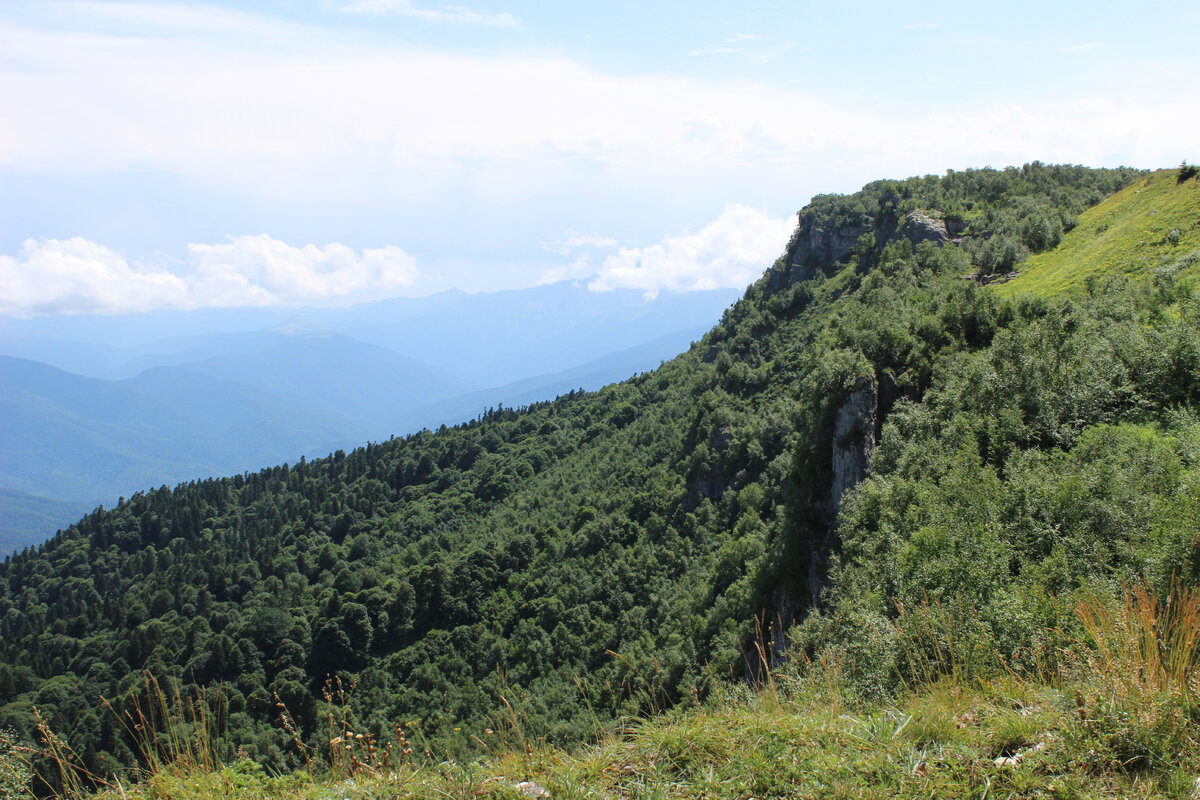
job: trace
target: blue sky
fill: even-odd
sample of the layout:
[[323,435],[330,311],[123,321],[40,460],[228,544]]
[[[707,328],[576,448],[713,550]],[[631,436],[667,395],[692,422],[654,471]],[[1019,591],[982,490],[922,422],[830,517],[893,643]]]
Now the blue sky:
[[1194,45],[1200,10],[1195,2],[1107,3],[654,3],[429,2],[424,0],[276,0],[254,3],[72,2],[8,0],[0,12],[0,312],[19,315],[239,305],[332,304],[445,289],[492,290],[568,278],[588,279],[594,288],[686,289],[744,285],[775,259],[791,229],[790,216],[815,193],[853,191],[868,180],[1031,161],[1159,167],[1200,159],[1200,60]]

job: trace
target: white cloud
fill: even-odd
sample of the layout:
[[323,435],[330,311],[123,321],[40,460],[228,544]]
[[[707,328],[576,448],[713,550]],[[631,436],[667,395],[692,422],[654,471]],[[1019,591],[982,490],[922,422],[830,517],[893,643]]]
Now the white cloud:
[[312,304],[329,305],[367,299],[411,285],[418,276],[414,258],[395,246],[364,250],[359,254],[342,244],[292,246],[265,235],[240,236],[218,245],[189,244],[187,271],[180,275],[166,269],[129,264],[123,256],[101,245],[79,237],[63,240],[26,240],[18,257],[0,256],[0,313],[25,316],[54,313],[124,313],[161,309]]
[[542,271],[537,281],[538,284],[556,283],[570,279],[579,279],[591,275],[591,258],[585,252],[577,255],[569,265],[562,265],[546,269]]
[[616,240],[609,236],[604,236],[596,234],[585,234],[571,233],[563,244],[568,248],[574,248],[584,246],[602,248],[610,248],[618,246]]
[[452,5],[435,8],[424,8],[413,5],[409,0],[355,0],[338,5],[342,12],[361,13],[393,14],[421,19],[429,22],[474,25],[492,27],[515,28],[521,27],[519,21],[510,13],[491,14],[462,6]]
[[636,288],[651,291],[662,289],[685,291],[721,288],[741,288],[759,277],[781,254],[796,224],[796,218],[775,219],[762,210],[738,204],[729,204],[719,218],[694,234],[668,237],[662,243],[642,248],[621,248],[618,253],[606,259],[597,277],[588,287],[594,290],[605,290],[617,288]]
[[690,56],[700,56],[740,54],[748,56],[758,63],[765,63],[775,58],[794,47],[794,42],[780,42],[777,37],[752,34],[739,34],[725,39],[721,45],[715,47],[694,49],[689,51]]
[[131,311],[160,306],[167,299],[167,306],[174,306],[187,292],[187,284],[169,271],[140,271],[129,266],[121,255],[83,238],[75,237],[65,240],[25,241],[18,258],[0,254],[0,312],[21,316],[65,312],[82,313]]
[[[412,284],[418,275],[414,259],[398,247],[390,246],[379,249],[365,249],[360,256],[346,246],[339,244],[292,246],[265,235],[235,237],[225,244],[211,245],[188,244],[189,261],[194,271],[191,289],[196,302],[202,305],[270,305],[282,303],[327,303],[331,300],[361,299],[365,293],[393,291]],[[239,303],[238,297],[252,298],[251,302]]]

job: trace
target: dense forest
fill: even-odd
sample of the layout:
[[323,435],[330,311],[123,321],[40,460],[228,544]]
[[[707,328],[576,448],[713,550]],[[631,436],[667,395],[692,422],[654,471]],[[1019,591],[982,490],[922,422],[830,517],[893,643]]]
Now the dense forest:
[[966,669],[1033,669],[1055,656],[1054,633],[1072,628],[1074,597],[1141,577],[1160,589],[1200,578],[1200,304],[1195,281],[1200,219],[1162,243],[1143,280],[1097,279],[1079,295],[1001,297],[989,286],[1072,233],[1086,209],[1132,183],[1159,179],[1142,172],[1033,164],[869,184],[855,195],[814,197],[785,253],[692,349],[656,370],[604,388],[518,409],[495,408],[473,421],[255,473],[150,490],[94,512],[40,547],[7,558],[0,568],[0,724],[32,736],[34,705],[98,776],[132,766],[137,758],[117,715],[143,701],[147,678],[222,692],[224,742],[276,769],[302,763],[291,734],[280,723],[280,703],[313,743],[321,736],[325,691],[341,685],[361,729],[383,731],[402,720],[415,738],[444,752],[465,752],[511,700],[533,732],[552,741],[580,740],[636,714],[709,693],[714,680],[753,678],[766,653],[840,654],[863,696],[886,695],[927,665],[898,639],[895,620],[945,627]]

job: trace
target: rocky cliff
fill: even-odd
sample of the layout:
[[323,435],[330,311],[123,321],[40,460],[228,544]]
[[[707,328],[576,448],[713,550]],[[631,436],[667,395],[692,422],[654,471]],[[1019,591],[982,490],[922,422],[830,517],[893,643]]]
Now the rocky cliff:
[[854,389],[836,413],[833,430],[830,502],[830,516],[835,518],[840,509],[843,495],[863,480],[869,472],[871,457],[875,449],[876,423],[879,415],[878,396],[874,379],[864,377],[859,379]]
[[822,204],[816,200],[800,214],[797,227],[780,262],[771,270],[769,287],[774,290],[809,279],[819,271],[828,273],[849,261],[852,255],[858,254],[860,269],[865,270],[873,266],[886,246],[896,241],[907,240],[914,248],[925,240],[941,246],[951,242],[959,242],[966,224],[956,218],[947,219],[933,211],[917,210],[900,213],[897,209],[897,197],[885,195],[876,209],[866,209],[851,202],[850,198],[839,198],[841,204],[827,198]]

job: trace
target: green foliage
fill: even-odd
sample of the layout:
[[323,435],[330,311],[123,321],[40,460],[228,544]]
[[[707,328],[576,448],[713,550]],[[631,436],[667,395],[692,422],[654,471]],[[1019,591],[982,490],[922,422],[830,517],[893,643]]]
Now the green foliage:
[[29,766],[27,749],[22,747],[12,731],[0,729],[0,800],[13,800],[26,796],[32,781],[32,773]]
[[1127,277],[1140,280],[1159,270],[1173,274],[1189,268],[1200,245],[1200,181],[1177,182],[1175,170],[1163,170],[1141,178],[1095,207],[1078,214],[1078,224],[1065,232],[1059,245],[1043,252],[1031,247],[1034,253],[1021,265],[1021,276],[997,288],[999,293],[1008,296],[1030,293],[1045,296],[1065,293],[1081,295],[1099,280]]
[[[763,621],[808,619],[793,635],[814,661],[846,672],[846,694],[869,699],[937,678],[1035,670],[1058,652],[1057,631],[1077,630],[1069,601],[1078,592],[1143,575],[1159,587],[1173,575],[1196,580],[1200,359],[1196,291],[1185,266],[1145,284],[1097,284],[1085,299],[1007,301],[963,276],[993,247],[1046,247],[1084,208],[1120,186],[1131,172],[1031,165],[1019,170],[980,170],[869,186],[855,196],[814,200],[813,218],[872,228],[910,210],[937,211],[968,226],[960,244],[861,239],[862,259],[793,285],[766,274],[688,354],[623,383],[518,409],[491,409],[475,421],[251,473],[151,490],[89,515],[39,549],[16,555],[0,565],[0,722],[31,735],[30,704],[71,737],[87,771],[100,776],[139,764],[135,744],[98,698],[120,698],[120,712],[146,706],[143,673],[191,698],[205,686],[223,686],[223,712],[211,720],[222,746],[278,770],[298,767],[329,745],[327,687],[346,686],[341,725],[381,742],[398,720],[415,740],[458,760],[479,749],[479,735],[509,713],[514,686],[521,696],[522,737],[559,742],[588,739],[637,715],[708,695],[720,679],[748,675],[747,653],[783,650]],[[839,520],[831,509],[833,425],[848,396],[866,386],[877,392],[877,427],[860,426],[855,441],[876,443],[872,477],[845,496]]]
[[[961,243],[979,274],[1008,273],[1032,254],[1054,249],[1065,233],[1076,228],[1079,214],[1143,173],[1127,168],[1104,170],[1033,162],[1018,168],[969,170],[897,181],[877,181],[850,195],[818,195],[799,214],[799,224],[786,251],[804,270],[804,274],[836,272],[837,264],[825,260],[830,256],[844,260],[852,257],[863,271],[889,260],[888,248],[898,244],[919,243],[926,234],[906,224],[913,212],[942,221],[949,236]],[[834,239],[844,245],[834,250]]]

